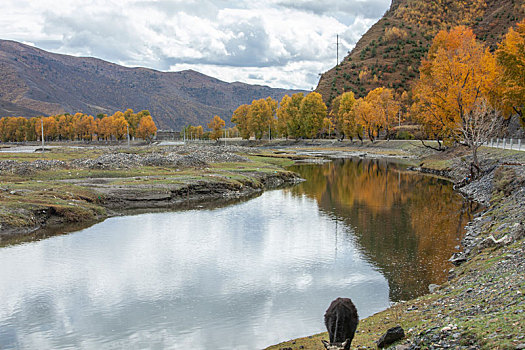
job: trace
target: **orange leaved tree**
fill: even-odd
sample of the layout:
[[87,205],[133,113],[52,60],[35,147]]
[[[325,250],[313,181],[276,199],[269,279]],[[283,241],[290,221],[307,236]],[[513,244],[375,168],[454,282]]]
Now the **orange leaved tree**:
[[140,138],[149,142],[151,142],[154,136],[157,131],[157,128],[151,116],[147,115],[140,118],[140,121],[136,130],[136,135]]
[[426,127],[439,140],[446,139],[464,143],[471,148],[473,157],[471,168],[473,177],[480,171],[477,150],[497,127],[489,127],[484,135],[479,135],[475,139],[471,138],[472,132],[465,132],[465,130],[477,127],[471,124],[474,119],[480,124],[479,113],[486,113],[483,117],[484,123],[497,123],[499,115],[490,110],[492,105],[488,101],[493,101],[498,89],[497,82],[497,67],[495,58],[481,43],[477,42],[472,30],[463,26],[459,26],[448,31],[440,31],[436,36],[426,58],[422,62],[420,69],[420,79],[417,84],[415,90],[416,109],[420,120]]
[[214,140],[216,140],[220,139],[222,132],[222,131],[225,126],[225,121],[219,117],[220,116],[215,115],[212,120],[207,126],[212,130],[211,133],[210,137]]
[[525,107],[525,19],[517,24],[516,29],[510,28],[508,33],[500,44],[496,53],[497,60],[502,72],[500,76],[503,92],[503,100],[504,106],[518,114],[520,118],[523,127],[525,127],[525,117],[524,113]]

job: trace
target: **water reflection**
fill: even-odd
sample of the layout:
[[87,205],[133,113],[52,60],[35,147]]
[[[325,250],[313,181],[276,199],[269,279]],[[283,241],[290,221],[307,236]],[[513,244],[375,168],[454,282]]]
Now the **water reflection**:
[[381,160],[360,160],[338,160],[322,166],[303,165],[295,166],[292,170],[300,172],[308,181],[287,191],[299,196],[305,195],[316,200],[321,210],[335,217],[345,225],[353,228],[358,245],[374,264],[380,268],[388,280],[390,288],[390,297],[392,301],[406,300],[426,292],[429,283],[443,283],[451,266],[447,261],[460,242],[465,224],[471,219],[472,204],[453,192],[450,182],[433,177],[424,176],[405,171],[401,166]]
[[306,197],[292,195],[281,190],[269,192],[247,202],[220,209],[150,214],[113,218],[77,233],[0,249],[0,348],[45,349],[85,348],[256,349],[287,339],[323,331],[323,314],[330,301],[338,296],[352,296],[363,318],[388,306],[388,285],[382,274],[365,259],[353,240],[351,231],[342,227],[336,228],[340,237],[336,240],[334,220],[320,211],[315,201]]

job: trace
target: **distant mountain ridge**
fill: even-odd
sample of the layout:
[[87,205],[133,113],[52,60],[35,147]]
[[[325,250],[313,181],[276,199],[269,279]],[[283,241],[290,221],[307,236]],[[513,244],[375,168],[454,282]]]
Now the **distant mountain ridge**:
[[381,19],[366,32],[339,65],[322,74],[316,90],[328,104],[336,97],[347,91],[353,91],[357,97],[363,97],[370,91],[378,87],[394,88],[398,92],[409,91],[413,82],[419,77],[419,67],[421,59],[426,54],[437,31],[460,25],[471,27],[479,40],[483,41],[493,50],[510,28],[525,17],[525,1],[511,0],[393,0],[390,8]]
[[292,94],[301,90],[276,89],[267,86],[251,85],[237,82],[227,83],[191,70],[176,72],[162,72],[146,68],[129,68],[91,57],[77,57],[52,53],[13,41],[0,40],[0,116],[33,116],[80,112],[94,115],[102,113],[111,114],[118,110],[132,109],[136,111],[148,109],[160,129],[179,129],[185,125],[205,125],[215,115],[219,115],[229,123],[233,112],[239,105],[251,103],[253,99],[271,97],[279,100],[286,94]]

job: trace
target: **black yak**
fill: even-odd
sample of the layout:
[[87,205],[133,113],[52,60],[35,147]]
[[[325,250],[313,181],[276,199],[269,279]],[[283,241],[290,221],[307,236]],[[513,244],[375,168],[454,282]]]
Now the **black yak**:
[[331,303],[324,316],[325,324],[328,331],[330,343],[324,340],[321,340],[327,350],[349,350],[358,324],[358,315],[355,307],[350,298],[337,298]]

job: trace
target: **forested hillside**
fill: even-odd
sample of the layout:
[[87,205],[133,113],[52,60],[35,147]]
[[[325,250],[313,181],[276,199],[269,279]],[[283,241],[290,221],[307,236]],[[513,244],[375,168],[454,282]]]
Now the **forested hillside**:
[[324,100],[330,106],[332,100],[344,92],[353,91],[357,97],[362,97],[375,88],[386,87],[395,89],[398,94],[410,90],[411,85],[419,76],[419,65],[429,48],[435,35],[442,29],[449,29],[457,25],[464,25],[472,28],[478,39],[483,40],[493,51],[509,28],[525,17],[525,2],[521,0],[472,0],[468,1],[444,0],[393,0],[391,7],[385,14],[359,41],[354,48],[339,65],[322,74],[316,91],[322,94]]
[[0,116],[21,116],[28,117],[80,112],[93,115],[106,114],[110,115],[119,110],[130,108],[134,110],[149,110],[160,130],[168,128],[179,130],[184,125],[203,125],[216,114],[229,121],[234,109],[241,104],[250,103],[255,99],[270,97],[278,99],[295,91],[238,83],[227,83],[194,71],[162,72],[144,68],[128,68],[94,58],[77,57],[55,54],[16,42],[0,40]]

